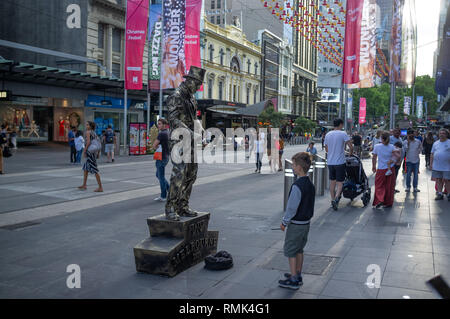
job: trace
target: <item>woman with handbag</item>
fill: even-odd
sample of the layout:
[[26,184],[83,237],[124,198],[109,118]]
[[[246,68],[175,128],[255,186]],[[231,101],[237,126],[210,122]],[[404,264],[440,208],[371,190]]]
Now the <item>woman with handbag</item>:
[[88,121],[86,127],[86,146],[84,149],[84,156],[86,157],[86,161],[83,166],[84,176],[83,185],[77,188],[81,190],[87,190],[87,178],[89,173],[94,174],[98,183],[98,187],[94,192],[103,192],[101,181],[97,165],[97,153],[101,151],[101,144],[99,139],[95,132],[95,123]]

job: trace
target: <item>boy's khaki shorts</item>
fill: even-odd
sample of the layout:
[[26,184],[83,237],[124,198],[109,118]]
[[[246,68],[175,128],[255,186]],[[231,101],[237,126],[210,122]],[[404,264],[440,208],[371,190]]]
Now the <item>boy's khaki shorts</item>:
[[301,254],[307,242],[308,235],[310,226],[310,224],[303,225],[299,225],[290,223],[287,228],[284,246],[284,255],[289,258],[296,257],[297,254]]

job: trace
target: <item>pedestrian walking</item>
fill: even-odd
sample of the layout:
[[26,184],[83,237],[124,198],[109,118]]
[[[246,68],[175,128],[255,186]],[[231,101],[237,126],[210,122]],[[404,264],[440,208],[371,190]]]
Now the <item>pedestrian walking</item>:
[[83,132],[79,130],[78,130],[75,137],[75,141],[76,155],[76,163],[79,164],[81,163],[81,160],[84,148],[85,148],[85,141],[83,137]]
[[76,128],[72,126],[70,129],[70,131],[68,133],[68,141],[70,149],[70,163],[76,164],[76,157],[75,140]]
[[107,129],[103,135],[103,142],[105,146],[105,153],[107,153],[107,162],[114,162],[114,150],[116,142],[116,137],[114,132],[112,129],[111,125],[108,125]]
[[0,134],[0,174],[4,174],[4,165],[3,160],[4,156],[3,155],[4,149],[7,147],[8,143],[7,124],[2,124]]
[[[442,189],[445,184],[445,190],[450,190],[450,147],[449,132],[445,129],[441,129],[439,132],[439,140],[434,143],[431,151],[430,166],[432,170],[432,180],[436,181],[437,193],[436,200],[441,200],[445,197],[443,197]],[[447,194],[448,201],[450,201],[450,194]]]
[[284,140],[283,138],[279,138],[278,144],[279,160],[279,167],[278,171],[283,171],[282,158],[284,151]]
[[304,251],[307,241],[310,227],[310,221],[314,214],[315,194],[315,187],[307,175],[311,164],[311,159],[309,153],[304,152],[295,154],[292,158],[292,164],[294,173],[299,177],[291,187],[285,213],[282,220],[280,227],[283,232],[286,231],[284,246],[284,255],[288,257],[290,272],[285,274],[286,279],[279,281],[279,286],[285,288],[294,289],[298,289],[303,283],[301,274],[303,265]]
[[372,144],[371,151],[373,151],[375,146],[380,143],[381,143],[381,135],[383,132],[384,131],[378,130],[372,140]]
[[261,173],[262,161],[263,156],[264,152],[264,141],[261,137],[261,133],[259,132],[257,132],[257,138],[254,142],[254,146],[256,159],[256,168],[255,173]]
[[89,121],[86,125],[86,145],[84,149],[83,153],[86,158],[86,161],[83,166],[84,175],[83,184],[82,186],[78,187],[81,190],[87,190],[87,182],[88,174],[90,173],[95,175],[98,184],[98,188],[93,192],[103,192],[102,184],[97,165],[97,155],[101,150],[101,143],[98,137],[95,132],[95,128],[96,126],[94,122]]
[[346,132],[342,131],[344,124],[343,119],[334,119],[334,130],[327,133],[324,144],[327,154],[327,163],[329,171],[330,185],[331,204],[334,210],[338,210],[338,205],[340,200],[343,187],[343,183],[345,179],[345,165],[346,161],[345,156],[345,149],[347,145],[350,150],[350,154],[353,154],[353,146],[349,137]]
[[362,148],[361,149],[362,142],[362,137],[357,133],[359,132],[355,132],[352,137],[352,139],[354,154],[356,154],[361,160]]
[[161,195],[153,200],[157,201],[166,201],[167,197],[167,193],[169,189],[169,183],[165,177],[165,168],[169,161],[170,156],[169,151],[169,136],[168,123],[166,119],[160,118],[157,123],[158,128],[159,132],[158,136],[153,145],[153,149],[156,149],[155,158],[154,156],[156,168],[156,176],[160,182]]
[[406,170],[407,168],[406,177],[406,187],[405,192],[410,192],[411,188],[411,175],[414,174],[413,179],[413,184],[414,192],[421,192],[418,188],[418,177],[420,161],[420,155],[422,151],[422,144],[419,140],[415,138],[415,132],[412,130],[408,130],[407,135],[407,140],[403,142],[403,147],[405,151],[406,157]]
[[397,142],[403,142],[401,138],[401,133],[400,129],[396,128],[397,129],[394,129],[391,136],[390,137],[390,144],[394,145]]
[[316,143],[313,142],[309,143],[309,144],[306,151],[307,152],[314,156],[315,155],[317,154],[317,150],[314,146],[315,144]]
[[393,161],[390,166],[388,164],[392,158],[394,150],[394,145],[390,144],[390,137],[388,132],[384,132],[381,136],[382,143],[376,145],[372,153],[372,169],[373,173],[376,173],[375,180],[375,192],[373,204],[373,208],[379,209],[383,206],[386,208],[392,207],[394,199],[395,178],[395,174],[385,175],[394,165]]
[[[394,158],[394,160],[395,166],[394,164],[395,170],[395,186],[401,166],[403,161],[405,157],[405,152],[403,146],[404,145],[400,142],[396,142],[394,145],[395,151],[397,152],[396,154],[400,154],[399,158],[397,155],[393,156],[398,158],[397,159],[396,161]],[[397,193],[401,192],[396,188],[394,188],[394,192]]]
[[324,150],[324,143],[326,134],[324,131],[321,136],[322,150]]
[[430,162],[431,152],[433,145],[435,141],[433,137],[433,136],[432,132],[428,132],[425,139],[424,140],[422,146],[423,146],[423,150],[425,157],[426,163],[426,167],[429,168],[430,168]]

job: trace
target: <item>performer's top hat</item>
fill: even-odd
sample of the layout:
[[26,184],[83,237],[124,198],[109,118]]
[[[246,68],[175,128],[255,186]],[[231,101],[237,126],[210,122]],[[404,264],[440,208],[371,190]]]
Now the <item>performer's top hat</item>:
[[189,72],[189,74],[182,76],[185,78],[191,78],[199,81],[203,83],[204,78],[206,71],[206,70],[195,66],[191,66]]

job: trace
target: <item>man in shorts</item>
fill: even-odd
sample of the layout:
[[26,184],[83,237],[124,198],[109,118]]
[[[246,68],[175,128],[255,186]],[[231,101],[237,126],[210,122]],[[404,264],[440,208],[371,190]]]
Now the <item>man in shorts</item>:
[[338,205],[340,200],[343,187],[343,183],[345,179],[345,168],[346,164],[345,153],[345,147],[348,146],[350,150],[350,154],[353,154],[353,146],[352,141],[346,132],[342,131],[344,124],[343,120],[338,118],[334,120],[334,129],[326,134],[324,143],[327,156],[327,163],[329,171],[330,186],[331,204],[334,210],[338,210]]
[[[432,170],[432,180],[435,180],[437,185],[437,193],[436,200],[441,200],[445,198],[442,192],[442,189],[444,185],[447,190],[450,190],[450,147],[449,132],[445,129],[441,129],[439,132],[439,140],[434,143],[431,151],[430,166]],[[450,193],[447,196],[448,201],[450,201]]]
[[103,141],[105,145],[105,153],[107,153],[107,161],[110,162],[114,162],[114,148],[116,141],[116,137],[114,132],[112,129],[111,125],[108,125],[108,127],[104,134],[103,139]]

